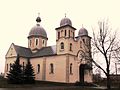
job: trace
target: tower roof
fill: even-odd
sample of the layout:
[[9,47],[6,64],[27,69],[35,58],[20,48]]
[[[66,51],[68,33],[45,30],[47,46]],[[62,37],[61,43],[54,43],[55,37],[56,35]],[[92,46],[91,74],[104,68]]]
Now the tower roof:
[[64,27],[68,26],[74,29],[75,30],[77,29],[72,26],[72,21],[68,18],[67,18],[65,14],[65,17],[61,19],[60,23],[60,27],[54,28],[57,30]]
[[65,16],[62,20],[61,18],[60,25],[61,26],[69,25],[72,26],[72,23],[70,19]]
[[47,38],[47,34],[45,30],[41,25],[40,27],[41,18],[38,16],[36,19],[37,23],[34,27],[33,26],[31,30],[30,30],[28,38],[32,36],[40,36],[46,38]]
[[28,37],[33,36],[40,36],[46,38],[47,38],[47,34],[44,28],[42,27],[38,24],[35,25],[37,26],[35,26],[30,30],[29,35]]
[[88,36],[88,31],[83,27],[79,30],[78,35],[79,36],[84,36],[84,35]]

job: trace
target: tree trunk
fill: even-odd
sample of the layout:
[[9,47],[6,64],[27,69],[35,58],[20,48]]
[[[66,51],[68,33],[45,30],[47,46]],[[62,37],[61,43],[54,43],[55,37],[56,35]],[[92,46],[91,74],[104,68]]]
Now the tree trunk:
[[110,81],[110,75],[107,75],[107,89],[109,90],[111,88]]
[[108,90],[111,89],[110,78],[110,72],[108,67],[107,69],[107,76],[106,74],[107,78],[107,88]]

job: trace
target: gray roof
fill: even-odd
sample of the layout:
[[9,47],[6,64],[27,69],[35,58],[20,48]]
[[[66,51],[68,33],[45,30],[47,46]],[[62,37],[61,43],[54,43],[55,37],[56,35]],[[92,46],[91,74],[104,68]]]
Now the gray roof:
[[78,35],[79,36],[84,36],[84,35],[88,36],[88,31],[84,28],[83,27],[79,30]]
[[68,25],[72,26],[72,23],[70,19],[66,17],[64,18],[60,21],[60,26],[63,26]]
[[26,57],[31,57],[29,58],[35,57],[33,58],[38,57],[49,56],[56,55],[56,46],[52,46],[44,47],[38,50],[37,52],[33,53],[32,52],[30,49],[30,48],[23,47],[16,45],[14,45],[15,49],[18,55],[19,53],[19,56]]
[[47,46],[49,47],[44,47],[40,49],[35,53],[32,54],[32,57],[36,57],[49,56],[56,55],[56,52],[53,52],[56,50],[53,50],[52,46]]
[[54,29],[56,29],[57,30],[61,28],[69,26],[70,27],[74,29],[75,30],[77,29],[73,27],[72,26],[72,22],[69,18],[65,17],[62,19],[61,19],[60,23],[60,27]]
[[29,35],[28,37],[35,36],[41,36],[45,38],[47,38],[47,34],[45,30],[42,26],[39,25],[41,24],[36,24],[36,26],[35,26],[30,30]]
[[32,56],[32,53],[30,49],[29,48],[21,47],[23,46],[14,45],[15,49],[17,53],[18,54],[23,57],[28,57]]

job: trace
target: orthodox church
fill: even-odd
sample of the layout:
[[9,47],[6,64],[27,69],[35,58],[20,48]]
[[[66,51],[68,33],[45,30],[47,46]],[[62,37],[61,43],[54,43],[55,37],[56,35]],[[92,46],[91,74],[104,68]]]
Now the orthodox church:
[[24,47],[16,45],[17,44],[12,43],[5,57],[6,58],[5,65],[5,78],[10,69],[12,64],[13,64],[16,59],[16,58],[19,53],[20,59],[20,63],[22,66],[23,68],[26,64],[28,59],[29,58],[32,65],[34,69],[35,75],[35,80],[44,81],[60,82],[65,83],[74,83],[78,81],[83,82],[92,82],[92,71],[91,52],[91,38],[92,37],[88,36],[88,31],[84,28],[83,27],[78,31],[78,35],[79,36],[75,37],[75,33],[76,29],[77,28],[73,27],[72,22],[70,19],[65,16],[60,22],[60,26],[56,28],[55,27],[56,33],[56,45],[51,46],[47,46],[47,41],[48,39],[47,34],[44,28],[40,25],[41,20],[42,19],[38,16],[36,20],[37,24],[31,29],[27,38],[28,38],[28,47]]

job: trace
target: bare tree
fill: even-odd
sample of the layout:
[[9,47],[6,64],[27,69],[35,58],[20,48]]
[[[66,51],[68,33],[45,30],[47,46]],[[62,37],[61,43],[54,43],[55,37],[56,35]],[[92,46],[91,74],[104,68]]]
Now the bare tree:
[[94,51],[92,52],[95,54],[101,53],[99,54],[101,54],[103,58],[101,58],[105,61],[106,67],[102,67],[95,59],[94,61],[91,57],[92,62],[99,68],[103,71],[107,78],[107,88],[109,89],[111,88],[110,79],[110,67],[112,59],[114,58],[120,58],[120,57],[118,57],[118,54],[116,54],[116,51],[120,53],[119,50],[120,52],[120,48],[118,44],[119,44],[118,39],[116,36],[116,32],[111,32],[112,28],[110,28],[108,21],[109,20],[102,20],[104,21],[99,21],[98,24],[98,31],[96,34],[94,30],[93,32],[93,37],[92,46],[94,47],[92,47]]

